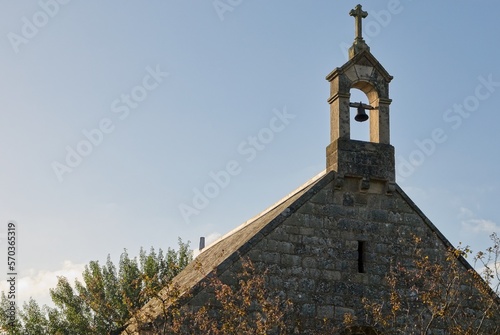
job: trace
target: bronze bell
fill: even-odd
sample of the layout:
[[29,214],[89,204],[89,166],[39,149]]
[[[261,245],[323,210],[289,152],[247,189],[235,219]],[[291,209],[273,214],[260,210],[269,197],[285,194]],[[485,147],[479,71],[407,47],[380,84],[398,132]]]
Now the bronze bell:
[[368,120],[369,116],[366,114],[365,110],[368,109],[370,110],[375,109],[375,108],[369,105],[360,102],[358,103],[349,103],[349,106],[355,108],[357,108],[357,115],[353,118],[358,122],[363,122],[367,120]]
[[360,105],[357,109],[357,115],[353,118],[358,122],[363,122],[367,120],[368,120],[369,116],[366,114],[365,109],[361,103]]

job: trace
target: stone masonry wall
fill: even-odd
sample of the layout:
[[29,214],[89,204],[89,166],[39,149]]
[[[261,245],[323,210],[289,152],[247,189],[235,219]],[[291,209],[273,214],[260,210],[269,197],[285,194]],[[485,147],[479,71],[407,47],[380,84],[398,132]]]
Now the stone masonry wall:
[[[398,192],[388,196],[384,191],[384,186],[372,181],[369,192],[359,192],[359,180],[346,178],[343,188],[339,190],[334,189],[334,182],[330,183],[251,249],[247,255],[255,263],[260,264],[269,269],[269,284],[272,289],[291,300],[300,314],[301,334],[305,334],[319,326],[318,320],[330,319],[335,324],[341,323],[346,313],[351,313],[363,321],[364,315],[361,299],[365,297],[375,302],[388,297],[388,290],[385,279],[392,265],[399,264],[409,267],[415,266],[415,257],[413,239],[418,235],[425,247],[424,253],[430,257],[443,260],[449,245],[442,235],[431,225],[425,222],[425,218]],[[363,242],[364,254],[361,274],[359,260],[359,242]],[[231,267],[222,277],[231,277]],[[196,297],[193,301],[204,302],[203,297]],[[469,307],[474,308],[472,300]],[[439,324],[435,330],[439,333]]]
[[[378,187],[372,182],[371,188],[375,193],[360,193],[358,180],[346,178],[343,190],[335,190],[332,183],[321,191],[250,251],[249,256],[255,262],[262,262],[271,269],[270,283],[277,289],[283,290],[286,296],[292,300],[305,320],[301,324],[308,324],[307,320],[322,319],[332,319],[341,324],[345,313],[357,314],[359,318],[363,318],[361,301],[362,297],[378,299],[387,294],[384,280],[392,264],[396,262],[411,265],[415,260],[408,244],[414,234],[421,237],[431,253],[445,254],[446,247],[407,203],[398,194],[388,195],[377,190],[384,190],[383,186]],[[358,248],[361,241],[364,249],[363,273],[360,273]],[[313,327],[317,322],[312,321],[307,327]]]
[[[291,320],[290,333],[307,334],[316,334],[326,319],[332,326],[332,334],[344,334],[334,332],[335,326],[341,324],[346,313],[357,316],[357,326],[367,326],[362,298],[375,302],[388,301],[390,292],[386,278],[392,266],[399,264],[406,268],[415,267],[416,259],[414,237],[420,238],[424,254],[437,262],[445,264],[449,243],[400,189],[388,195],[384,182],[371,181],[368,191],[360,191],[360,179],[344,178],[341,189],[335,188],[338,183],[333,179],[302,205],[292,205],[284,210],[285,219],[258,241],[254,240],[240,249],[242,257],[248,256],[255,264],[268,269],[268,282],[270,290],[292,301],[299,319]],[[476,289],[468,299],[462,302],[471,315],[483,312],[487,307],[477,298],[480,294]],[[195,309],[205,304],[212,291],[204,287],[186,303]],[[233,280],[241,267],[241,263],[235,262],[219,275],[224,282]],[[429,334],[447,334],[439,323],[433,324]],[[414,323],[418,315],[410,315],[397,321],[403,324]],[[500,324],[500,314],[485,322],[486,327],[490,324]],[[454,261],[465,275],[469,269],[462,261]],[[408,288],[403,285],[397,288],[408,292]],[[379,327],[379,332],[384,333],[384,329]],[[360,254],[360,242],[363,250]],[[463,289],[468,289],[464,282]],[[415,313],[420,311],[415,307]]]

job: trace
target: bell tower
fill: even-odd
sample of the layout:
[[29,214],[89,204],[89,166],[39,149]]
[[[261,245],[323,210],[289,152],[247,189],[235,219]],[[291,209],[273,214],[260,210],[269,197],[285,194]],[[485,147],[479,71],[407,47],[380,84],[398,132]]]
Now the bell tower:
[[[357,5],[349,14],[355,18],[355,39],[352,46],[349,50],[349,60],[342,66],[333,70],[326,78],[330,83],[330,97],[327,101],[330,105],[331,135],[331,142],[326,151],[327,159],[327,171],[336,171],[336,187],[342,188],[345,178],[359,179],[361,191],[373,191],[376,183],[376,190],[392,193],[395,187],[395,167],[394,148],[390,143],[390,129],[389,108],[391,101],[389,97],[389,84],[393,78],[383,67],[377,59],[371,54],[370,49],[362,37],[362,19],[367,17],[368,13],[362,10],[361,5]],[[350,107],[357,107],[358,113],[356,120],[362,122],[369,119],[370,141],[351,140],[350,135],[350,127],[351,123],[350,112]],[[367,103],[350,101],[351,89],[358,89],[366,94]],[[369,110],[369,117],[365,113]]]

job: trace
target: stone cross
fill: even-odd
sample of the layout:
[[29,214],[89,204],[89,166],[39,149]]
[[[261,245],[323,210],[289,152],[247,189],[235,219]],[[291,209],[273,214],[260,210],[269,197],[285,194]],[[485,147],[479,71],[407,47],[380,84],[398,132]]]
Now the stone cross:
[[359,3],[354,9],[350,11],[349,15],[355,17],[356,38],[354,39],[359,40],[363,40],[362,33],[362,19],[367,17],[368,13],[362,10],[362,7]]

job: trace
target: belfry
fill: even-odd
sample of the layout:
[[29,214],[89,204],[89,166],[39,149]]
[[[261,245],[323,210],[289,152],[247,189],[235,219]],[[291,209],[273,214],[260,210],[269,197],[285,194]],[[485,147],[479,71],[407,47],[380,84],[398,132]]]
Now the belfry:
[[[368,189],[371,182],[384,183],[383,187],[389,193],[394,191],[395,174],[394,147],[390,145],[390,121],[389,108],[391,101],[389,97],[389,84],[393,77],[389,74],[371,53],[362,36],[362,19],[368,15],[359,5],[349,13],[355,17],[356,35],[353,45],[349,50],[349,61],[339,68],[334,69],[326,78],[330,83],[330,96],[328,100],[330,107],[331,131],[331,142],[327,149],[327,171],[332,170],[337,172],[336,181],[337,186],[341,186],[344,176],[360,178],[361,189]],[[350,108],[353,104],[350,100],[350,89],[358,89],[365,93],[368,100],[370,131],[370,142],[350,140]]]

